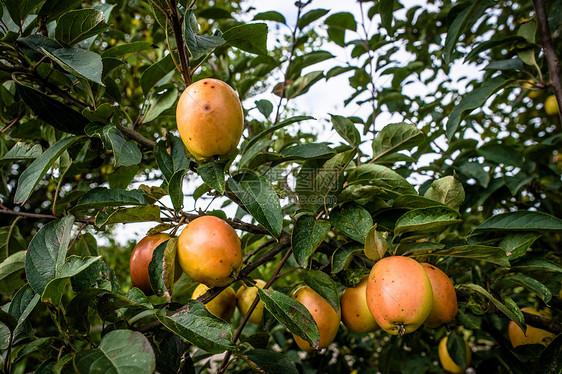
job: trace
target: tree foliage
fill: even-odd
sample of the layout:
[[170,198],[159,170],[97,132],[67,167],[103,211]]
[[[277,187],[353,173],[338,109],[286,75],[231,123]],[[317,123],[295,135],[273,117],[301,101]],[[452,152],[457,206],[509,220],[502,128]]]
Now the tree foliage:
[[[268,372],[443,372],[436,364],[438,342],[448,335],[447,346],[455,363],[466,362],[463,336],[473,348],[472,366],[479,372],[559,373],[562,366],[560,313],[562,204],[561,114],[547,115],[543,102],[554,93],[562,108],[562,86],[555,54],[562,50],[562,1],[492,1],[430,2],[422,6],[396,0],[360,1],[356,13],[319,8],[321,1],[296,1],[293,20],[274,8],[258,13],[245,1],[106,0],[3,0],[0,4],[0,266],[0,347],[2,371],[73,372],[113,371],[118,372]],[[307,283],[336,309],[343,288],[356,285],[375,263],[364,253],[365,244],[375,246],[378,256],[403,255],[438,266],[454,281],[459,301],[459,314],[452,323],[433,329],[424,326],[411,334],[393,337],[382,331],[358,335],[341,326],[333,344],[324,351],[301,354],[291,332],[317,345],[319,332],[308,311],[288,296],[298,285]],[[155,232],[177,233],[188,221],[205,214],[220,216],[239,232],[246,261],[233,286],[264,278],[268,285],[257,293],[267,309],[261,325],[250,325],[238,311],[229,323],[214,316],[203,306],[222,290],[217,286],[195,301],[189,298],[196,284],[184,275],[174,283],[176,239],[160,247],[150,266],[151,285],[158,285],[158,296],[148,296],[130,284],[127,266],[132,245],[117,237],[117,228],[144,221]],[[245,111],[244,134],[236,153],[199,162],[187,152],[176,130],[175,109],[180,94],[191,82],[210,77],[225,81],[237,91]],[[352,91],[348,98],[333,89],[344,108],[359,108],[356,115],[327,114],[315,119],[298,98],[312,96],[316,87],[335,87],[342,82]],[[559,335],[546,347],[536,345],[513,348],[507,338],[507,323],[540,327]],[[552,307],[553,321],[520,312],[521,307]],[[338,135],[327,139],[322,127]]]

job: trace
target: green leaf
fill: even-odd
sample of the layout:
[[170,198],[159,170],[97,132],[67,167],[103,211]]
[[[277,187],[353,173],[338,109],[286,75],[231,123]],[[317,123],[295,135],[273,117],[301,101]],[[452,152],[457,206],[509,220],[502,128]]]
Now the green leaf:
[[363,246],[357,243],[347,243],[335,250],[331,260],[332,272],[334,274],[344,270],[348,267],[353,257],[362,254],[364,250]]
[[103,67],[101,56],[96,53],[87,50],[76,48],[62,48],[51,51],[52,53],[44,49],[43,48],[43,53],[48,56],[61,67],[66,71],[79,78],[83,78],[104,86],[104,85],[101,79]]
[[558,374],[562,372],[562,334],[560,334],[554,338],[542,352],[538,360],[537,360],[535,368],[537,373],[546,374]]
[[55,39],[60,42],[69,46],[73,45],[81,41],[97,35],[106,30],[108,26],[105,22],[105,18],[103,12],[96,9],[87,8],[85,9],[71,10],[65,13],[58,19],[55,30]]
[[154,352],[150,343],[146,337],[140,332],[127,330],[115,330],[110,332],[102,338],[99,347],[78,352],[74,358],[74,366],[78,372],[87,374],[100,373],[126,373],[149,374],[155,372],[156,368],[156,362]]
[[365,209],[358,205],[352,203],[350,204],[346,204],[341,207],[332,209],[329,218],[332,225],[350,238],[364,244],[368,233],[373,224],[372,218],[369,212]]
[[463,162],[457,166],[457,170],[462,174],[469,178],[474,178],[482,187],[487,188],[490,182],[491,177],[489,172],[484,169],[484,165],[482,165],[476,162],[471,162],[465,161],[467,162]]
[[292,234],[292,242],[293,252],[296,260],[299,265],[305,268],[308,267],[310,257],[322,242],[329,231],[331,226],[329,222],[321,220],[316,220],[313,216],[307,215],[301,215],[295,223]]
[[187,305],[188,311],[178,316],[168,317],[158,314],[157,317],[166,328],[196,346],[212,354],[216,354],[235,348],[232,342],[233,334],[231,327],[228,323],[211,314],[203,304],[196,300],[189,300]]
[[168,85],[161,87],[162,89],[152,94],[150,102],[147,110],[144,117],[144,123],[147,123],[157,119],[163,112],[169,109],[176,103],[178,94],[178,90],[172,85]]
[[128,42],[120,45],[117,45],[107,49],[101,53],[102,58],[116,57],[120,57],[124,56],[128,54],[150,49],[152,48],[153,44],[149,42],[143,41],[136,41],[132,42]]
[[338,293],[337,286],[333,279],[327,274],[321,271],[317,270],[310,270],[305,272],[303,277],[306,284],[327,301],[334,309],[338,314],[340,303]]
[[360,134],[355,125],[350,119],[337,115],[330,114],[333,126],[337,133],[353,147],[357,147],[361,142],[361,138]]
[[283,227],[283,216],[279,199],[273,187],[264,177],[251,173],[241,173],[228,180],[228,187],[242,203],[250,214],[275,237],[279,237]]
[[70,302],[66,307],[66,318],[71,327],[77,330],[84,331],[89,331],[90,323],[89,324],[88,311],[89,307],[93,304],[97,297],[110,292],[109,290],[98,288],[86,288],[78,293]]
[[[250,147],[245,149],[241,159],[240,160],[240,168],[244,168],[248,167],[250,162],[253,160],[256,155],[262,155],[267,154],[262,150],[268,147],[275,142],[271,139],[261,139],[256,142]],[[277,159],[282,159],[282,156],[275,154],[271,154]]]
[[340,186],[343,182],[342,174],[357,153],[357,149],[355,148],[339,153],[327,160],[318,171],[318,172],[314,179],[313,186],[314,187],[313,192],[315,192],[319,195],[325,197],[340,190]]
[[224,40],[229,44],[241,50],[259,55],[267,56],[267,40],[268,28],[265,23],[254,23],[252,24],[247,24],[236,26],[227,30],[223,35]]
[[124,166],[126,167],[139,164],[142,160],[142,154],[134,141],[126,140],[120,131],[114,125],[106,125],[103,129],[104,138],[109,142],[110,146],[113,151],[115,160],[115,167]]
[[146,69],[142,74],[140,80],[140,84],[143,92],[146,96],[152,88],[162,81],[165,81],[169,74],[173,74],[175,67],[171,54],[169,54],[164,57]]
[[513,148],[504,144],[498,143],[488,143],[480,146],[476,149],[479,154],[483,156],[487,160],[499,164],[509,165],[516,166],[520,166],[523,164],[524,160],[520,152]]
[[264,304],[265,308],[281,323],[290,331],[296,335],[304,339],[314,348],[318,348],[320,341],[318,327],[312,316],[305,306],[288,296],[278,291],[267,289],[262,289],[258,288],[258,294],[260,299]]
[[58,158],[60,157],[63,152],[80,138],[76,136],[71,136],[62,139],[46,150],[43,154],[33,161],[27,169],[23,171],[18,180],[18,186],[15,195],[14,200],[16,204],[23,204],[31,195],[40,181]]
[[562,266],[544,260],[536,259],[530,259],[517,262],[513,267],[512,265],[512,271],[526,272],[533,273],[548,273],[552,272],[557,273],[562,273]]
[[269,350],[259,349],[255,349],[244,353],[245,356],[257,366],[257,368],[266,373],[271,373],[298,374],[295,364],[285,355],[281,353]]
[[6,0],[2,2],[9,14],[14,23],[16,23],[18,26],[21,25],[23,20],[40,4],[41,4],[42,0]]
[[392,26],[394,6],[395,2],[394,0],[381,0],[380,4],[380,8],[381,24],[387,31],[387,35],[393,35],[393,30]]
[[92,209],[98,210],[109,207],[120,207],[126,205],[147,205],[146,197],[144,192],[140,190],[135,190],[129,191],[117,189],[108,189],[104,187],[96,187],[82,195],[73,209],[73,211],[80,211]]
[[510,265],[509,260],[502,248],[483,245],[463,245],[461,246],[456,246],[435,251],[428,254],[430,255],[439,257],[444,256],[459,258],[465,258],[480,261],[484,261],[493,263],[499,266],[509,267]]
[[183,181],[187,170],[182,169],[175,172],[172,176],[169,181],[169,192],[172,204],[176,210],[181,210],[183,207],[184,198],[183,189]]
[[41,295],[41,301],[56,306],[60,305],[64,292],[63,292],[68,282],[70,277],[76,276],[89,267],[101,258],[101,256],[92,256],[83,258],[76,256],[69,256],[63,264],[55,270],[55,279],[51,280],[45,287]]
[[34,159],[40,156],[43,152],[42,147],[38,144],[26,144],[21,142],[17,142],[11,149],[2,156],[1,160],[17,160]]
[[384,188],[385,191],[394,195],[413,194],[417,194],[417,193],[413,186],[403,177],[391,169],[381,165],[373,164],[363,164],[351,170],[348,177],[348,184],[359,184]]
[[[457,42],[459,38],[466,29],[475,12],[480,6],[483,1],[481,0],[475,0],[471,5],[466,7],[465,9],[458,13],[452,24],[450,25],[445,42],[444,50],[443,52],[445,63],[448,64],[451,62],[452,53]],[[476,15],[480,15],[477,12]]]
[[281,23],[286,24],[286,20],[284,16],[280,13],[276,11],[265,11],[267,12],[262,12],[255,15],[253,19],[254,20],[258,20],[273,21]]
[[440,202],[454,209],[458,209],[464,200],[465,198],[465,192],[461,183],[452,176],[447,176],[434,181],[426,192],[425,191],[424,197]]
[[413,125],[402,122],[403,123],[398,123],[386,125],[382,130],[378,132],[372,144],[373,152],[373,160],[377,160],[383,157],[401,150],[410,150],[414,147],[422,143],[425,139],[425,135]]
[[519,312],[520,315],[516,314],[495,298],[487,291],[479,285],[471,284],[463,284],[456,287],[462,289],[467,289],[478,293],[483,296],[487,299],[499,310],[506,315],[509,319],[513,321],[525,332],[526,328],[522,314]]
[[311,23],[327,14],[330,11],[326,9],[314,9],[309,11],[301,16],[297,23],[298,28],[302,30],[305,27]]
[[541,231],[562,230],[562,220],[546,213],[534,211],[517,211],[515,212],[503,213],[491,217],[473,230],[474,231],[487,231],[494,230],[511,231],[515,230],[522,231]]
[[485,81],[482,86],[472,91],[464,96],[458,105],[454,107],[449,116],[446,126],[446,134],[448,139],[451,140],[458,128],[461,122],[472,110],[482,107],[489,97],[508,84],[510,81],[500,76]]
[[199,175],[202,179],[205,184],[223,194],[225,191],[225,169],[228,162],[222,161],[211,161],[200,165],[197,170]]
[[84,129],[89,122],[83,115],[66,105],[34,89],[18,83],[16,87],[18,93],[37,117],[51,125],[56,129],[69,133],[78,135],[84,133]]
[[550,290],[542,283],[533,278],[523,275],[519,274],[515,274],[503,278],[504,281],[508,281],[516,283],[526,288],[537,295],[546,305],[551,300],[552,294]]
[[40,295],[34,292],[32,288],[28,283],[21,288],[17,292],[13,298],[9,306],[8,313],[17,320],[17,324],[13,332],[14,336],[14,342],[18,336],[25,334],[24,328],[24,324],[29,316],[32,312],[39,301]]
[[[187,158],[185,151],[185,146],[180,138],[169,134],[168,141],[161,140],[157,142],[153,152],[158,165],[164,176],[169,182],[173,174],[178,171],[183,169],[187,170],[189,165],[189,161]],[[171,152],[168,151],[168,147],[171,148]]]
[[306,116],[295,116],[282,121],[276,125],[269,128],[263,131],[252,137],[247,143],[245,147],[243,152],[250,149],[256,142],[267,135],[271,134],[277,130],[297,122],[300,122],[311,119],[314,119],[314,117]]
[[188,10],[184,15],[183,30],[185,41],[191,56],[194,59],[198,59],[205,56],[216,48],[224,44],[226,40],[220,35],[197,35],[193,29],[191,24],[192,18],[195,17],[192,10]]
[[127,208],[120,208],[113,210],[111,209],[99,211],[96,215],[95,220],[95,226],[100,229],[102,229],[108,225],[119,223],[146,222],[161,222],[160,215],[160,207],[152,205],[145,205],[147,206],[142,206]]
[[513,233],[510,233],[504,237],[504,239],[499,243],[499,247],[503,249],[510,260],[513,260],[525,255],[528,249],[541,235],[540,233],[526,232],[517,232]]
[[256,107],[259,111],[264,117],[269,118],[269,117],[273,111],[274,108],[272,103],[268,100],[262,99],[263,100],[259,100],[255,101],[255,103]]
[[449,354],[454,363],[463,368],[467,367],[466,347],[466,343],[462,335],[454,331],[447,336],[447,342],[446,347]]
[[119,309],[126,308],[136,311],[144,311],[153,309],[152,305],[148,301],[144,293],[140,289],[133,287],[128,291],[126,297],[120,294],[110,293],[104,294],[99,297],[96,306],[99,317],[104,321],[110,321],[115,322],[122,319],[122,313],[117,312]]
[[411,210],[403,215],[397,220],[394,231],[395,235],[399,235],[406,232],[421,231],[434,231],[439,230],[446,226],[456,223],[461,222],[459,213],[451,208],[445,207],[430,207]]
[[67,250],[70,240],[71,231],[74,220],[73,216],[64,216],[63,219],[51,221],[41,228],[30,241],[26,256],[25,264],[26,274],[30,285],[37,294],[42,294],[45,288],[49,282],[56,278],[64,264]]
[[173,287],[175,279],[177,243],[178,238],[172,238],[157,246],[153,252],[151,261],[148,270],[151,287],[157,296],[171,295],[173,292]]
[[425,208],[429,207],[444,206],[444,204],[438,201],[417,195],[412,195],[409,194],[405,195],[401,195],[397,197],[394,201],[392,205],[393,208],[410,209]]
[[326,18],[325,24],[331,27],[335,27],[355,31],[357,30],[357,23],[353,14],[348,12],[339,12],[333,14]]
[[25,268],[25,263],[26,251],[20,251],[11,255],[4,260],[0,264],[0,282],[4,281],[4,280],[13,275],[20,272]]

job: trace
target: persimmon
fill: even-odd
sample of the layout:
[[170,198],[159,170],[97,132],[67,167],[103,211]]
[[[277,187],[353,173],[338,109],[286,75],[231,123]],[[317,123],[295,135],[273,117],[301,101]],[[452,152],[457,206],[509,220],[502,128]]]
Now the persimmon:
[[429,315],[424,323],[426,326],[434,328],[454,320],[458,311],[458,306],[456,294],[454,286],[449,277],[442,271],[438,268],[428,263],[421,263],[431,283],[433,294],[433,306]]
[[188,151],[198,160],[216,156],[226,155],[232,152],[238,145],[243,130],[244,118],[241,103],[235,91],[226,83],[217,79],[207,78],[193,83],[187,87],[180,97],[176,111],[176,121],[180,136]]
[[376,330],[378,326],[371,313],[367,304],[366,297],[366,289],[368,278],[366,274],[356,287],[348,287],[343,291],[340,302],[341,305],[342,321],[349,330],[354,332],[363,333]]
[[[336,336],[341,320],[341,308],[338,308],[338,312],[321,296],[308,286],[302,286],[295,291],[293,298],[307,308],[317,325],[319,330],[320,340],[318,349],[322,349],[327,347],[332,343]],[[301,349],[308,352],[313,351],[313,347],[304,339],[294,334],[293,335],[296,343]]]
[[163,242],[171,238],[170,235],[163,233],[158,233],[160,234],[149,235],[140,240],[133,249],[130,259],[130,275],[132,286],[141,289],[145,294],[149,295],[153,293],[149,278],[148,268],[155,248]]
[[237,275],[242,265],[242,258],[241,241],[234,229],[223,220],[214,216],[201,216],[188,223],[181,233],[178,239],[178,260],[183,271],[192,279],[209,287],[220,286],[225,286],[231,283]]
[[[256,286],[250,287],[243,285],[239,288],[236,294],[238,308],[242,316],[246,315],[254,301],[255,297],[257,296],[258,288],[262,288],[266,285],[265,281],[259,279],[255,279]],[[256,324],[260,324],[263,318],[264,306],[263,302],[260,300],[255,308],[251,314],[249,318],[249,322]]]
[[423,267],[416,261],[408,257],[400,256],[391,256],[382,259],[375,263],[369,275],[366,289],[367,303],[372,315],[379,326],[388,333],[394,335],[409,333],[417,329],[426,319],[430,313],[433,305],[433,293],[430,281]]
[[[208,311],[214,315],[228,322],[231,318],[233,314],[236,307],[236,294],[231,287],[227,287],[217,295],[217,296],[207,303],[205,305]],[[203,284],[199,284],[195,289],[192,294],[192,299],[196,299],[200,296],[206,293],[209,288]]]
[[550,95],[545,101],[544,106],[545,110],[548,115],[554,115],[558,113],[559,111],[558,104],[555,95]]
[[[511,343],[514,348],[521,345],[540,344],[547,346],[556,335],[552,333],[532,326],[527,325],[525,334],[522,329],[514,322],[510,320],[508,327],[508,335]],[[551,319],[552,317],[550,310],[546,308],[540,311],[535,308],[529,307],[521,308],[522,311],[546,318]]]

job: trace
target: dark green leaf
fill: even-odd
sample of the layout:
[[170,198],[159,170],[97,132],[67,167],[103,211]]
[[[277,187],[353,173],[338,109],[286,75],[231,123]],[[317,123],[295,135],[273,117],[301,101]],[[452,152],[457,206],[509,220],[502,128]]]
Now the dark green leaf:
[[18,26],[21,25],[23,20],[40,4],[41,4],[42,0],[4,0],[2,5],[5,6],[11,18]]
[[265,23],[255,23],[251,24],[245,24],[228,29],[223,35],[224,40],[229,44],[244,51],[260,55],[267,55],[267,40],[268,28]]
[[160,215],[160,207],[152,205],[145,206],[141,206],[128,208],[119,208],[114,210],[110,209],[106,210],[102,210],[97,213],[95,219],[95,225],[100,229],[102,229],[108,225],[119,223],[146,222],[161,222]]
[[337,286],[333,279],[327,274],[321,271],[317,270],[309,270],[304,273],[304,279],[305,283],[317,293],[325,299],[334,309],[338,313],[340,304],[339,299],[338,293]]
[[504,281],[510,281],[518,284],[524,287],[533,292],[547,304],[552,299],[552,294],[550,290],[542,283],[533,278],[519,274],[516,274],[503,278]]
[[380,4],[380,8],[381,24],[387,31],[387,35],[393,35],[393,30],[392,26],[394,6],[395,0],[381,0]]
[[355,204],[346,204],[339,208],[336,208],[331,211],[329,218],[333,226],[350,238],[364,244],[368,232],[373,225],[373,221],[369,212],[360,206]]
[[461,221],[458,212],[448,207],[430,207],[411,210],[400,217],[396,223],[394,233],[397,235],[407,232],[420,231],[432,231],[439,230],[444,227]]
[[38,144],[27,144],[20,142],[18,142],[7,152],[2,156],[1,160],[15,160],[34,159],[38,157],[42,154],[42,147]]
[[524,160],[520,152],[513,148],[504,144],[498,143],[487,143],[477,148],[477,152],[481,155],[487,160],[500,164],[516,166],[521,166]]
[[251,173],[241,173],[228,180],[228,187],[240,200],[250,214],[274,236],[279,237],[283,227],[283,216],[280,204],[279,199],[273,187],[264,177]]
[[335,13],[326,18],[325,23],[327,26],[356,31],[357,27],[357,23],[353,14],[348,12],[338,12],[340,13]]
[[83,331],[89,331],[88,309],[94,302],[97,297],[110,292],[109,290],[98,288],[86,288],[73,298],[66,307],[66,319],[72,328]]
[[525,255],[528,249],[542,234],[530,232],[516,232],[508,234],[498,245],[503,249],[510,260],[513,260]]
[[271,134],[277,130],[287,126],[294,123],[303,121],[311,119],[314,119],[314,117],[306,116],[295,116],[282,121],[276,125],[269,128],[263,131],[252,137],[245,146],[244,151],[249,149],[259,140],[267,135]]
[[286,356],[284,354],[269,350],[256,349],[246,352],[244,355],[251,361],[261,370],[266,373],[273,374],[298,374],[295,364]]
[[510,231],[514,230],[525,231],[535,230],[539,231],[548,230],[562,230],[562,220],[546,213],[534,211],[517,211],[515,212],[503,213],[491,217],[474,229],[474,231],[495,230]]
[[226,350],[235,348],[232,343],[233,333],[229,324],[217,317],[211,314],[203,304],[196,300],[189,300],[187,305],[188,311],[178,316],[168,317],[158,314],[158,318],[166,328],[173,332],[194,345],[212,354],[221,353]]
[[17,84],[17,91],[24,101],[31,109],[37,117],[46,122],[55,128],[62,131],[73,134],[83,134],[85,127],[89,122],[83,115],[64,104],[32,88],[19,84]]
[[64,151],[80,138],[75,136],[71,136],[62,139],[57,142],[51,147],[46,150],[43,154],[33,161],[29,167],[21,174],[18,180],[18,185],[14,199],[16,204],[23,204],[30,196],[40,181],[58,158],[59,158]]
[[402,122],[388,125],[378,132],[372,144],[373,152],[373,159],[377,160],[389,154],[403,150],[410,150],[421,143],[425,140],[425,135],[413,125]]
[[0,282],[3,282],[7,278],[14,274],[19,272],[24,269],[25,265],[25,261],[26,253],[25,251],[20,251],[11,255],[4,260],[0,264]]
[[200,165],[197,170],[199,175],[202,179],[205,184],[223,194],[225,191],[225,175],[226,161],[211,161]]
[[544,350],[537,361],[535,368],[537,373],[546,374],[560,374],[562,371],[562,334],[560,334],[554,338]]
[[327,14],[330,11],[326,9],[314,9],[309,11],[301,16],[297,23],[298,28],[302,30],[305,27],[311,23]]
[[269,117],[273,111],[274,108],[272,103],[268,100],[262,99],[263,100],[259,100],[255,101],[256,107],[259,111],[260,113],[264,115],[264,117],[269,118]]
[[557,273],[562,273],[562,266],[546,261],[538,259],[533,259],[529,260],[525,260],[517,262],[512,268],[513,271],[527,272],[532,273],[548,273],[552,272]]
[[[263,150],[273,144],[275,140],[269,139],[261,139],[256,142],[250,147],[245,149],[240,162],[240,168],[244,168],[248,167],[250,162],[253,160],[256,155],[264,155],[266,154]],[[283,158],[277,154],[273,154],[272,156],[275,156],[275,160]]]
[[510,265],[509,260],[502,248],[483,245],[465,245],[461,246],[455,246],[453,247],[435,251],[428,255],[441,256],[446,256],[460,258],[465,258],[480,261],[484,261],[493,263],[499,266],[509,267]]
[[24,329],[24,324],[31,313],[39,301],[40,299],[40,295],[34,292],[30,285],[27,284],[20,288],[13,298],[9,306],[8,313],[17,320],[17,325],[13,333],[15,342],[17,336],[25,334]]
[[253,19],[254,20],[258,20],[273,21],[281,23],[286,24],[286,20],[284,16],[280,13],[276,11],[265,11],[267,12],[262,12],[255,15]]
[[102,80],[102,74],[103,66],[101,56],[96,53],[87,50],[76,48],[62,48],[51,51],[52,53],[45,50],[42,51],[66,71],[78,78],[83,78],[104,86]]
[[109,207],[120,207],[126,205],[146,205],[147,203],[144,191],[136,190],[129,191],[117,189],[109,189],[102,187],[97,187],[90,190],[83,195],[82,195],[73,209],[75,211],[79,211],[91,209],[95,209],[98,210]]
[[310,257],[322,242],[330,229],[330,223],[322,220],[317,220],[313,217],[309,215],[302,215],[296,220],[292,235],[292,243],[294,256],[300,266],[307,268]]
[[87,8],[85,9],[72,10],[65,13],[58,19],[55,30],[55,39],[60,42],[69,46],[73,45],[90,37],[97,35],[106,30],[108,26],[105,22],[105,18],[103,12],[96,9]]
[[172,85],[161,86],[161,88],[159,91],[152,94],[150,102],[144,118],[144,124],[152,121],[158,119],[161,114],[172,107],[176,103],[178,94],[178,90]]
[[399,195],[408,194],[415,194],[417,193],[413,186],[403,177],[391,169],[381,165],[373,164],[363,164],[350,171],[348,178],[348,184],[357,184],[380,187],[393,194]]
[[106,125],[103,130],[104,137],[106,144],[109,143],[110,147],[113,151],[115,160],[115,167],[124,166],[130,166],[139,164],[142,160],[142,155],[135,142],[126,139],[116,127],[112,125]]
[[464,368],[468,366],[467,363],[468,357],[466,357],[466,343],[462,335],[456,332],[453,332],[448,335],[446,347],[448,352],[452,359],[459,367]]
[[444,51],[444,55],[445,63],[449,64],[451,61],[452,53],[457,42],[459,38],[465,30],[467,28],[468,24],[476,10],[477,10],[482,2],[482,0],[477,0],[460,12],[459,12],[451,25],[450,25],[445,42]]
[[451,140],[457,130],[460,123],[472,110],[482,107],[488,98],[509,83],[509,81],[502,77],[496,77],[485,81],[482,86],[472,91],[464,96],[459,104],[454,107],[449,116],[446,126],[446,133],[449,140]]
[[27,251],[25,263],[26,274],[30,285],[37,294],[41,295],[49,282],[56,278],[64,264],[67,250],[69,245],[72,226],[74,221],[73,217],[69,215],[59,220],[52,221],[39,229],[39,230],[31,240]]
[[434,181],[424,195],[426,198],[438,201],[456,210],[461,205],[465,198],[465,192],[461,183],[452,176],[447,176]]
[[332,273],[338,273],[343,270],[347,269],[353,257],[362,254],[364,250],[363,246],[362,246],[357,243],[347,243],[340,247],[333,253],[331,263],[332,269]]
[[133,41],[135,42],[130,42],[112,47],[107,49],[101,53],[102,58],[115,57],[121,57],[127,54],[141,51],[151,49],[152,47],[152,43],[144,41]]
[[464,175],[469,178],[474,178],[482,187],[487,188],[490,182],[490,174],[484,169],[484,165],[482,165],[476,162],[470,162],[466,161],[468,162],[464,162],[457,166],[457,170]]
[[103,321],[116,321],[122,318],[122,313],[116,313],[119,309],[128,308],[137,311],[143,311],[153,309],[152,305],[148,301],[144,293],[140,289],[133,287],[128,292],[126,296],[119,294],[108,293],[100,296],[96,305],[99,316]]
[[467,289],[478,293],[483,296],[487,299],[499,310],[506,315],[509,319],[513,321],[525,332],[526,328],[522,314],[519,312],[520,315],[516,314],[495,298],[487,291],[479,285],[471,284],[463,284],[457,287],[460,289]]
[[167,294],[171,295],[173,292],[173,285],[175,280],[177,243],[178,238],[172,238],[162,243],[154,250],[151,261],[149,265],[149,277],[152,289],[159,297]]
[[187,171],[184,168],[175,172],[172,176],[169,181],[169,191],[172,204],[176,210],[181,210],[183,207],[184,198],[183,189],[183,183],[184,177]]
[[203,57],[226,42],[221,35],[197,35],[191,25],[192,18],[194,17],[192,10],[188,10],[184,15],[183,30],[185,41],[192,58],[197,59]]
[[333,126],[337,133],[353,147],[357,147],[361,142],[361,138],[360,134],[355,125],[350,119],[337,115],[330,114]]
[[175,66],[171,54],[169,54],[164,57],[152,65],[143,72],[140,79],[140,84],[143,92],[146,96],[151,89],[155,86],[171,73],[173,73]]
[[78,352],[74,359],[74,365],[77,371],[85,374],[102,373],[128,373],[147,374],[154,373],[156,369],[156,362],[154,353],[151,345],[147,338],[140,332],[125,330],[115,330],[110,332],[101,339],[100,345],[96,348]]
[[314,348],[318,348],[320,341],[318,327],[310,313],[303,305],[290,297],[278,291],[267,289],[262,289],[258,288],[258,294],[266,309],[281,323],[294,334],[304,339]]

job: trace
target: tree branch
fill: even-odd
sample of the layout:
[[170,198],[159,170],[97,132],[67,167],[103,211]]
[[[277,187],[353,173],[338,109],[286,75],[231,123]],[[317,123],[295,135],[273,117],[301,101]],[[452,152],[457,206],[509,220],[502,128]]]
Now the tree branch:
[[191,80],[189,68],[189,58],[187,54],[185,41],[184,40],[179,16],[177,10],[175,0],[166,0],[170,10],[169,17],[173,30],[181,66],[181,74],[184,81],[187,86],[191,85]]
[[522,312],[525,319],[525,323],[530,326],[534,327],[553,333],[557,335],[562,333],[562,324],[556,322],[556,321],[533,314],[523,311]]
[[[18,211],[15,211],[5,207],[1,207],[0,210],[0,214],[6,214],[18,216],[27,218],[42,219],[48,219],[50,220],[59,219],[62,218],[54,215],[41,214]],[[78,218],[74,221],[89,224],[94,224],[94,218],[78,219]]]
[[554,92],[558,105],[559,110],[558,110],[561,122],[562,122],[562,81],[558,64],[558,59],[555,53],[552,42],[550,29],[546,12],[544,0],[533,0],[533,3],[535,10],[541,37],[541,43],[544,50]]
[[134,140],[145,147],[151,149],[157,144],[153,141],[145,137],[133,129],[129,127],[125,126],[119,126],[120,130],[126,135],[130,138]]

